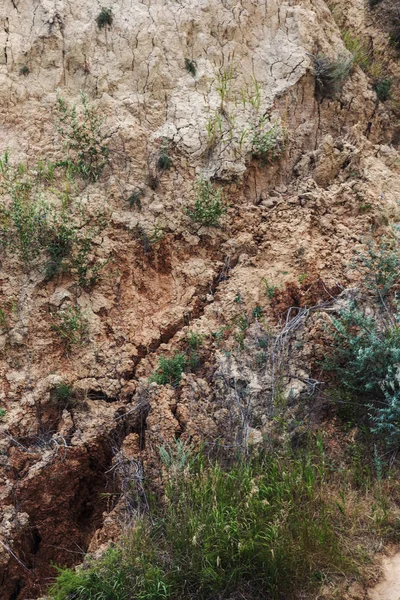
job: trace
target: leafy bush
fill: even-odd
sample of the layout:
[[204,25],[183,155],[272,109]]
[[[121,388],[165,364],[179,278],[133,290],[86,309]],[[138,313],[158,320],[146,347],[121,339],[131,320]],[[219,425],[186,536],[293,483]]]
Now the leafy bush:
[[96,18],[96,22],[99,29],[101,29],[107,26],[111,26],[113,21],[112,10],[111,8],[105,8],[103,7],[100,12],[98,16]]
[[400,384],[398,366],[389,366],[386,377],[382,385],[382,389],[385,399],[385,403],[376,407],[370,406],[370,416],[372,423],[372,432],[383,438],[388,445],[394,445],[399,446],[400,442]]
[[332,328],[330,332],[333,349],[331,356],[325,359],[324,368],[337,374],[337,379],[347,398],[346,402],[358,409],[361,418],[369,417],[372,424],[371,430],[376,433],[387,434],[387,438],[382,435],[383,441],[391,444],[395,439],[400,442],[400,429],[397,429],[397,439],[395,429],[399,423],[398,417],[400,410],[399,402],[400,398],[397,376],[397,366],[400,362],[400,315],[391,315],[389,321],[378,323],[376,318],[366,316],[353,305],[348,310],[342,311],[338,318],[331,319]]
[[79,307],[71,306],[66,309],[62,309],[60,310],[52,316],[53,320],[51,327],[60,339],[66,351],[69,350],[75,345],[82,343],[88,331],[87,321],[83,316]]
[[161,356],[159,360],[159,365],[151,377],[151,381],[153,381],[160,385],[164,385],[169,384],[173,386],[178,386],[183,372],[187,364],[187,359],[185,355],[181,353],[176,353],[173,357],[169,358]]
[[285,131],[279,121],[268,122],[264,117],[259,122],[258,126],[252,129],[252,150],[253,156],[260,159],[264,162],[271,162],[281,157],[285,149],[287,141],[287,136]]
[[67,161],[61,161],[65,165],[72,164],[78,173],[90,181],[97,181],[107,162],[109,151],[107,141],[110,136],[103,128],[104,118],[100,117],[95,107],[89,105],[86,95],[81,91],[81,111],[78,115],[75,105],[70,109],[63,98],[59,96],[57,100],[57,130],[60,134],[64,142],[68,155]]
[[400,279],[400,253],[395,242],[389,243],[383,236],[378,244],[372,240],[368,240],[366,252],[357,252],[353,267],[359,270],[363,274],[365,284],[368,290],[374,293],[381,301],[385,298]]
[[20,68],[19,73],[19,74],[25,76],[29,75],[30,71],[29,67],[27,65],[24,65]]
[[384,102],[392,98],[391,90],[393,83],[393,78],[380,78],[375,81],[373,88],[377,95],[378,101]]
[[341,311],[339,318],[331,318],[332,329],[330,331],[333,343],[333,355],[326,360],[325,366],[338,374],[338,378],[342,385],[351,392],[362,397],[371,397],[382,396],[381,385],[385,379],[390,367],[400,362],[400,327],[388,324],[380,329],[375,318],[366,316],[354,306],[349,309]]
[[6,410],[2,408],[0,408],[0,419],[2,419],[6,414]]
[[193,210],[185,209],[185,213],[194,221],[203,225],[217,227],[219,225],[221,217],[226,213],[226,207],[224,206],[222,188],[215,188],[211,182],[204,179],[205,178],[200,178],[195,185],[196,197],[195,204]]
[[50,590],[52,600],[159,600],[163,598],[203,600],[228,597],[245,592],[246,597],[278,599],[291,597],[300,589],[305,592],[313,587],[328,573],[348,566],[339,549],[337,526],[340,513],[335,505],[325,501],[321,491],[326,483],[323,456],[319,453],[309,452],[296,456],[288,452],[270,454],[247,462],[240,459],[227,468],[216,462],[208,462],[202,455],[191,457],[185,448],[183,454],[178,451],[176,458],[173,451],[163,451],[165,470],[165,503],[156,502],[152,515],[153,527],[146,518],[137,521],[133,530],[118,549],[111,549],[98,561],[91,561],[86,569],[63,570]]
[[346,80],[349,76],[353,67],[354,60],[353,56],[339,56],[335,60],[323,55],[313,56],[314,64],[314,73],[316,88],[316,93],[319,98],[333,98],[341,91]]

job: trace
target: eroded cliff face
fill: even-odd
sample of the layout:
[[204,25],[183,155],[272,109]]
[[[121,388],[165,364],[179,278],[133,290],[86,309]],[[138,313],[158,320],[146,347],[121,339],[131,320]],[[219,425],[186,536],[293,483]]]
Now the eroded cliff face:
[[[0,58],[0,152],[9,150],[10,162],[34,166],[39,158],[61,160],[64,142],[53,125],[57,94],[77,105],[82,89],[104,118],[110,137],[110,160],[97,183],[74,182],[71,201],[82,203],[88,215],[103,214],[106,224],[94,239],[92,254],[106,263],[94,288],[84,291],[68,273],[47,281],[40,263],[27,271],[14,253],[2,252],[0,304],[6,316],[0,336],[1,406],[7,411],[0,423],[1,466],[0,561],[1,599],[38,598],[54,573],[52,564],[77,564],[87,549],[95,550],[120,534],[122,518],[118,503],[121,482],[115,475],[116,456],[142,460],[152,474],[152,449],[179,436],[196,441],[228,437],[239,430],[248,444],[268,433],[273,382],[234,354],[239,320],[261,306],[266,323],[275,324],[277,315],[303,294],[305,303],[322,301],[352,284],[357,275],[348,267],[354,248],[371,229],[378,233],[397,217],[400,179],[394,117],[389,106],[378,102],[367,76],[356,66],[339,99],[316,101],[311,55],[346,53],[337,24],[323,0],[133,0],[112,5],[113,25],[99,29],[95,21],[102,6],[93,2],[6,0],[1,7]],[[147,383],[160,355],[186,349],[188,330],[204,335],[200,368],[184,376],[179,389]],[[318,352],[318,326],[305,318],[297,325],[302,328],[302,346],[293,337],[293,369],[286,376],[284,394],[290,394],[292,406],[308,390]],[[219,229],[194,225],[184,210],[194,202],[193,184],[200,174],[222,185],[229,207]],[[281,122],[287,132],[288,144],[281,160],[265,164],[252,158],[250,133],[263,117]],[[79,306],[89,323],[86,342],[65,352],[52,327],[52,314],[72,304]],[[387,51],[394,78],[397,74],[386,36],[361,2],[334,2],[350,25],[367,32],[375,46]],[[73,388],[74,403],[67,405],[54,401],[54,389],[63,381]],[[253,414],[240,429],[243,413],[239,388],[250,390]],[[173,167],[163,172],[157,167],[161,144],[167,144]],[[282,290],[279,311],[265,292],[265,279]],[[148,248],[136,235],[138,224],[143,232],[163,231]],[[127,205],[130,194],[141,189],[140,208]],[[249,329],[249,347],[260,323],[254,322]],[[195,75],[185,69],[185,58],[194,62]]]

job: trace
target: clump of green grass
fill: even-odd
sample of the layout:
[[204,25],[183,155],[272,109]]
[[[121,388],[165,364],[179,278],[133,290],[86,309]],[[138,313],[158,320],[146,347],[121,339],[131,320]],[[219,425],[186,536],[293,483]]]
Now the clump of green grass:
[[223,193],[221,188],[217,188],[209,181],[201,177],[198,180],[195,185],[195,189],[196,195],[195,204],[193,209],[185,209],[184,212],[195,222],[205,226],[211,226],[215,227],[219,226],[221,217],[225,214],[227,210],[224,204],[223,197]]
[[340,93],[353,68],[354,56],[338,56],[335,60],[323,55],[313,56],[314,64],[314,73],[316,88],[316,95],[320,98],[333,98]]
[[75,346],[81,344],[84,340],[88,331],[88,324],[79,307],[71,306],[65,309],[62,309],[52,315],[52,321],[51,328],[57,335],[66,351],[70,350]]
[[177,353],[170,358],[163,356],[160,357],[158,366],[151,377],[151,381],[155,382],[160,385],[164,385],[169,384],[175,387],[179,385],[183,373],[188,363],[187,358],[184,353]]
[[112,9],[110,8],[105,8],[103,7],[100,12],[96,18],[96,22],[99,29],[102,29],[107,26],[111,27],[113,20]]
[[343,41],[347,49],[352,54],[353,58],[353,64],[360,66],[362,70],[367,72],[372,62],[372,55],[371,50],[368,46],[365,40],[359,37],[354,37],[350,31],[346,30],[343,34]]
[[265,277],[263,280],[265,287],[264,291],[268,298],[272,299],[274,297],[276,290],[277,292],[278,287],[274,285],[269,283],[269,282]]
[[120,546],[111,549],[100,559],[90,561],[85,569],[62,570],[48,593],[53,600],[125,600],[129,598],[153,600],[170,599],[206,600],[243,594],[250,598],[268,598],[272,600],[293,597],[300,589],[305,596],[333,571],[349,570],[349,564],[341,550],[338,523],[345,518],[334,502],[324,499],[327,472],[322,453],[307,451],[296,455],[289,452],[271,452],[247,461],[240,458],[225,467],[200,455],[191,456],[185,449],[183,460],[170,451],[164,452],[168,458],[164,469],[165,503],[156,502],[152,514],[152,523],[145,517],[135,523],[135,527]]
[[2,408],[0,408],[0,421],[6,414],[6,410]]
[[26,65],[24,65],[20,68],[19,73],[20,75],[25,76],[29,75],[30,71],[29,67]]

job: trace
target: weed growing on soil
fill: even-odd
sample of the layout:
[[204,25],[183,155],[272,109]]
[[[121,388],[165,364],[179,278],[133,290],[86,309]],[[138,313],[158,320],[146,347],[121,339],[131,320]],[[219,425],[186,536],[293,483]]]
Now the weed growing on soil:
[[88,325],[86,320],[82,314],[79,307],[71,306],[65,309],[62,309],[52,315],[53,322],[51,326],[52,330],[56,333],[65,349],[67,351],[71,350],[73,346],[79,345],[83,342],[88,331]]
[[29,67],[26,65],[24,65],[20,68],[19,73],[20,75],[25,76],[29,75],[30,71]]
[[134,230],[134,234],[135,238],[139,241],[145,253],[147,253],[157,244],[161,241],[164,235],[164,229],[158,225],[150,229],[145,229],[142,225],[138,224]]
[[113,21],[112,10],[111,8],[105,8],[103,7],[100,12],[98,16],[96,18],[96,22],[99,29],[102,29],[107,26],[111,27]]
[[183,461],[171,451],[167,451],[168,459],[164,474],[165,502],[155,504],[151,521],[144,516],[118,547],[110,549],[99,561],[91,560],[85,569],[76,570],[61,570],[57,580],[50,590],[52,600],[66,600],[73,597],[77,600],[125,600],[129,598],[153,600],[186,598],[200,600],[229,596],[245,590],[247,598],[290,598],[296,590],[310,591],[333,570],[349,570],[349,563],[341,551],[338,522],[346,520],[333,501],[323,499],[327,474],[323,454],[311,451],[295,454],[288,451],[266,453],[248,460],[241,458],[234,460],[228,468],[217,461],[209,461],[202,455],[189,455],[186,449]]
[[276,290],[277,292],[278,287],[274,285],[271,285],[265,277],[263,280],[265,286],[265,290],[264,291],[268,298],[272,299],[274,297]]
[[252,138],[251,140],[253,156],[262,160],[264,163],[271,162],[281,157],[285,149],[287,142],[287,134],[279,121],[274,121],[270,122],[265,118],[261,118],[257,126],[252,128]]
[[67,167],[71,165],[84,178],[92,182],[97,181],[107,163],[109,152],[108,143],[109,133],[104,130],[104,118],[100,116],[95,107],[90,105],[86,95],[81,91],[81,112],[77,112],[76,106],[70,108],[60,95],[57,99],[57,130],[63,140],[67,155],[67,160],[59,163]]
[[354,60],[354,56],[339,56],[335,59],[331,59],[324,55],[313,56],[314,64],[314,74],[316,86],[316,93],[319,98],[332,98],[341,92],[343,86],[350,74],[353,67]]
[[176,353],[173,357],[169,358],[164,356],[160,357],[158,366],[151,378],[151,381],[155,382],[160,385],[164,385],[169,384],[175,387],[179,385],[181,377],[187,365],[187,359],[185,355],[181,353]]
[[185,67],[188,73],[189,73],[194,77],[196,74],[197,66],[196,61],[192,60],[188,59],[190,58],[185,58]]
[[393,83],[393,78],[380,78],[374,83],[373,88],[377,95],[378,100],[381,102],[385,102],[393,97],[392,96],[391,90]]
[[371,51],[368,46],[366,42],[362,38],[354,37],[347,29],[343,34],[343,41],[346,47],[353,56],[353,64],[359,66],[364,71],[368,71],[372,61],[372,56]]
[[196,195],[195,204],[193,209],[185,209],[184,212],[194,221],[202,225],[218,227],[219,226],[221,217],[225,214],[227,209],[224,205],[222,188],[217,188],[210,182],[201,177],[196,183],[195,187]]
[[131,194],[127,200],[128,204],[129,204],[130,208],[137,208],[141,211],[141,199],[144,195],[144,191],[141,189],[137,189],[139,190],[136,190]]
[[162,142],[160,149],[159,158],[158,156],[157,166],[160,171],[170,170],[172,166],[172,160],[169,155],[169,148],[168,141],[164,139]]
[[70,408],[75,402],[73,391],[70,385],[64,382],[57,385],[52,392],[51,396],[58,405],[63,408]]

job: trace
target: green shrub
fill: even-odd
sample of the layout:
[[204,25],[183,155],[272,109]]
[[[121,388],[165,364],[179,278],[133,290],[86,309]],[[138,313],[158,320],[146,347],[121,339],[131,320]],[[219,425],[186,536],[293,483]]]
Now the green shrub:
[[103,7],[100,12],[98,16],[96,18],[96,22],[99,29],[101,29],[107,26],[111,27],[113,21],[112,10],[111,8],[105,8]]
[[377,95],[378,101],[384,102],[392,98],[391,90],[393,83],[393,78],[382,78],[376,80],[373,86],[373,88]]
[[368,290],[372,292],[382,301],[400,280],[400,255],[396,242],[389,243],[383,236],[378,244],[372,240],[368,240],[366,252],[357,252],[352,266],[361,272],[364,278],[364,283]]
[[185,67],[188,73],[189,73],[193,76],[197,75],[196,74],[197,66],[196,61],[192,60],[188,59],[190,58],[185,58]]
[[338,318],[331,319],[332,328],[330,332],[332,351],[331,356],[325,359],[324,368],[337,374],[339,394],[339,404],[344,401],[343,415],[347,421],[350,414],[358,420],[369,421],[371,431],[379,436],[380,441],[391,445],[400,443],[400,387],[397,375],[397,369],[400,362],[400,315],[390,315],[388,321],[379,321],[375,318],[366,316],[354,306],[349,309],[341,312]]
[[222,188],[215,188],[211,182],[204,179],[205,178],[200,178],[195,185],[196,196],[195,203],[193,210],[185,209],[185,213],[194,221],[202,225],[218,227],[219,225],[221,217],[225,214],[227,209],[224,207]]
[[30,71],[29,67],[27,65],[24,65],[20,68],[19,73],[19,74],[25,76],[29,75]]
[[393,365],[388,368],[387,374],[382,386],[385,402],[376,406],[370,406],[370,417],[372,424],[371,431],[381,438],[385,440],[386,444],[390,446],[400,446],[400,383],[398,370],[398,366]]
[[182,375],[187,365],[187,359],[185,355],[181,353],[176,353],[173,357],[169,358],[161,356],[159,360],[159,365],[151,377],[151,381],[153,381],[160,385],[164,385],[169,384],[173,386],[178,386]]
[[364,399],[382,397],[382,391],[381,386],[387,375],[389,368],[400,362],[400,328],[396,321],[393,326],[389,323],[380,328],[376,318],[366,316],[354,306],[341,312],[338,318],[332,318],[330,331],[333,349],[332,356],[326,359],[324,367],[337,373],[341,385],[352,393]]
[[79,307],[71,306],[66,309],[62,309],[52,315],[53,321],[51,328],[56,333],[66,350],[70,350],[74,346],[82,343],[88,331],[87,321],[83,316]]
[[279,121],[268,122],[266,118],[261,118],[257,127],[252,129],[252,140],[251,138],[253,156],[260,159],[264,162],[272,162],[281,157],[285,149],[287,141],[287,136],[285,131]]
[[340,93],[346,80],[349,76],[353,67],[354,60],[353,56],[339,56],[335,60],[323,55],[313,56],[314,64],[314,73],[316,88],[316,93],[319,98],[333,98]]
[[0,419],[2,419],[6,414],[6,410],[2,408],[0,408]]
[[93,182],[97,181],[107,162],[109,151],[107,140],[111,137],[103,129],[104,119],[98,113],[95,107],[89,105],[86,95],[81,91],[81,111],[78,115],[75,105],[70,109],[63,98],[58,95],[57,102],[57,130],[62,138],[68,154],[67,160],[60,163],[66,166],[72,165],[81,176]]

